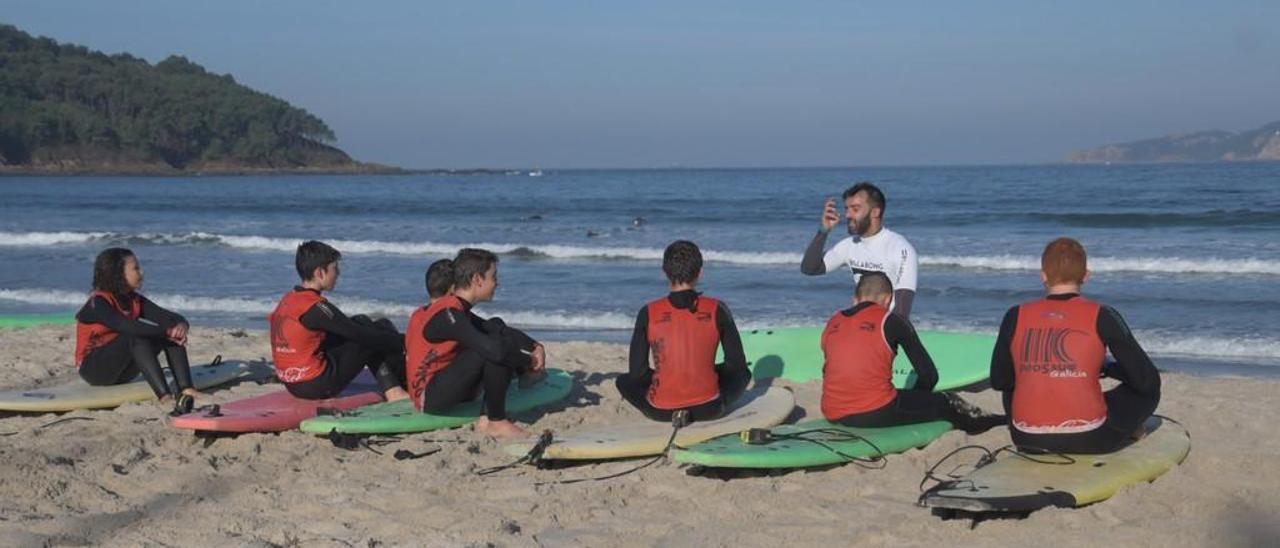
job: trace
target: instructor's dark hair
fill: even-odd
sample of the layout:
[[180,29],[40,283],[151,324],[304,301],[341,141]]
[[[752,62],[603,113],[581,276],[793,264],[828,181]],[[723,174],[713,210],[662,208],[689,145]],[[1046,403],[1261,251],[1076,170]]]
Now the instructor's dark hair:
[[433,299],[441,297],[447,294],[454,285],[454,261],[450,259],[441,259],[432,263],[428,268],[425,275],[425,283],[429,297]]
[[886,206],[886,199],[882,191],[875,185],[868,181],[863,181],[857,183],[845,190],[842,196],[842,201],[846,200],[860,192],[865,192],[869,203],[874,207],[880,208],[882,219]]
[[876,298],[885,295],[893,295],[893,285],[887,275],[881,272],[869,272],[861,275],[856,290],[856,297],[861,300]]
[[498,256],[488,250],[475,248],[465,248],[460,250],[453,260],[453,283],[458,288],[471,288],[472,278],[476,275],[484,275],[491,267],[499,262]]
[[311,240],[302,243],[297,248],[295,258],[296,270],[303,281],[307,281],[313,278],[315,269],[326,267],[330,264],[338,261],[341,257],[340,251],[322,242]]
[[124,275],[124,268],[126,261],[129,257],[136,257],[130,249],[117,247],[107,249],[99,253],[95,259],[92,286],[94,290],[111,293],[120,307],[127,311],[131,308],[131,302],[127,297],[131,291],[126,282]]
[[677,240],[669,245],[664,251],[663,262],[663,271],[671,283],[693,283],[699,275],[703,265],[703,260],[700,250],[693,242],[685,240]]

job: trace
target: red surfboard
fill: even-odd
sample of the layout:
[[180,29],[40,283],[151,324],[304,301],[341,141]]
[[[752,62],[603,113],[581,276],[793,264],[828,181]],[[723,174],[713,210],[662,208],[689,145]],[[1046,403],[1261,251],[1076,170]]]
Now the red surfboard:
[[172,419],[171,423],[174,428],[204,431],[240,433],[259,432],[279,432],[295,429],[302,421],[316,416],[318,408],[345,410],[383,401],[381,391],[371,375],[366,372],[357,377],[338,397],[322,400],[309,400],[296,398],[283,389],[276,392],[230,402],[218,406],[216,411],[208,410],[193,412]]

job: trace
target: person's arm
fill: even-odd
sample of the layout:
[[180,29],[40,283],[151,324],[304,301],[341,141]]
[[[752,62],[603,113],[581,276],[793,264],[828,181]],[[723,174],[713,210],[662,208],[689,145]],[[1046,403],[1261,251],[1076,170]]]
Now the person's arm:
[[723,351],[725,371],[745,370],[747,365],[740,335],[733,317],[727,306],[724,302],[719,302],[717,309],[716,323],[720,336],[720,345]]
[[390,354],[404,352],[404,338],[399,333],[357,323],[343,314],[341,310],[327,301],[320,301],[313,305],[300,318],[300,323],[308,329],[326,332],[376,349],[380,352]]
[[479,330],[489,335],[500,337],[504,344],[505,365],[521,370],[527,369],[531,364],[534,352],[539,343],[521,330],[506,325],[504,321],[497,317],[483,319],[473,313],[469,313],[473,323]]
[[166,328],[161,326],[130,319],[121,314],[102,296],[92,298],[75,316],[80,322],[100,324],[117,333],[127,335],[139,336],[151,338],[158,338],[166,336]]
[[824,260],[823,251],[828,235],[828,231],[819,230],[814,236],[805,251],[801,263],[801,273],[812,276],[825,274],[827,270]]
[[901,239],[901,244],[894,254],[893,263],[889,265],[889,272],[885,273],[894,279],[894,304],[893,312],[905,320],[909,318],[911,308],[917,288],[918,274],[918,257],[913,246],[906,239]]
[[648,321],[647,306],[641,308],[637,315],[636,322],[631,340],[629,354],[629,366],[628,373],[631,379],[638,382],[650,373],[649,358],[650,347],[647,337],[647,327]]
[[891,348],[902,348],[906,354],[917,376],[916,381],[911,390],[926,392],[932,392],[938,381],[938,373],[935,365],[927,351],[921,342],[917,333],[910,323],[895,314],[890,314],[885,318],[884,331],[885,340]]
[[497,362],[502,362],[505,357],[504,341],[500,335],[492,335],[484,332],[477,328],[472,321],[470,313],[447,307],[429,320],[423,330],[424,337],[430,342],[441,342],[451,340],[458,341],[463,348],[475,351],[488,361]]
[[989,379],[992,388],[998,391],[1008,391],[1013,389],[1015,379],[1011,345],[1017,326],[1017,320],[1019,312],[1019,306],[1014,306],[1007,311],[1002,321],[993,351]]
[[1109,306],[1104,306],[1098,311],[1097,330],[1104,343],[1115,358],[1120,371],[1119,380],[1137,392],[1149,396],[1160,396],[1161,382],[1159,372],[1145,351],[1136,340],[1120,314]]
[[167,330],[178,324],[188,324],[185,318],[179,314],[163,308],[148,299],[144,296],[139,295],[141,306],[141,316],[156,323],[163,328]]
[[915,290],[903,289],[894,290],[893,313],[904,320],[909,320],[909,315],[915,294]]

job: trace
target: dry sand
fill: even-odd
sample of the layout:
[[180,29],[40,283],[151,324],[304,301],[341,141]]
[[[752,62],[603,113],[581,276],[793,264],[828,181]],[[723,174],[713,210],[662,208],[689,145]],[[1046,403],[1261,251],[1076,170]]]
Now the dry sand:
[[[666,461],[615,480],[535,487],[535,481],[602,475],[632,467],[636,460],[545,470],[523,467],[482,478],[473,471],[510,460],[495,443],[464,429],[408,436],[375,452],[334,448],[327,440],[296,432],[223,438],[206,447],[203,440],[167,426],[164,410],[152,403],[128,404],[116,410],[0,417],[0,453],[0,546],[85,545],[134,546],[714,546],[971,545],[1168,546],[1276,545],[1280,538],[1280,462],[1278,381],[1166,375],[1162,412],[1187,424],[1194,438],[1189,460],[1154,483],[1132,486],[1108,501],[1085,508],[1043,510],[1021,520],[945,521],[916,506],[917,486],[926,467],[956,447],[977,442],[992,448],[1008,442],[1002,430],[971,437],[953,431],[925,449],[890,457],[885,470],[867,470],[851,465],[816,471],[724,479],[690,476],[682,466]],[[620,345],[573,342],[548,345],[550,365],[573,371],[578,383],[570,399],[553,408],[517,416],[538,430],[642,420],[613,391],[611,379],[626,367],[626,348]],[[71,327],[0,330],[0,390],[48,385],[73,379]],[[264,332],[197,329],[191,335],[192,362],[204,362],[216,354],[245,361],[265,358],[269,350]],[[244,382],[212,392],[206,402],[223,402],[280,389],[278,385]],[[815,416],[819,387],[815,384],[791,385],[800,406]],[[395,461],[395,449],[421,451],[438,444],[443,451],[418,460]],[[973,398],[990,409],[999,403],[989,390]],[[42,426],[57,418],[92,418]]]

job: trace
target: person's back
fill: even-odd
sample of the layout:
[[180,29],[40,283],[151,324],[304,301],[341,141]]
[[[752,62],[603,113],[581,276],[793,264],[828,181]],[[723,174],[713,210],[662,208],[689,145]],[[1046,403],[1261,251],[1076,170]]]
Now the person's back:
[[[740,337],[731,313],[723,302],[700,294],[694,289],[702,271],[702,255],[694,243],[682,240],[671,243],[664,252],[663,269],[670,283],[670,293],[645,305],[638,313],[630,347],[629,372],[617,378],[616,384],[621,396],[652,420],[669,421],[675,412],[687,409],[692,420],[709,420],[721,416],[744,392],[750,380]],[[716,366],[715,359],[717,347],[723,348],[725,360],[723,367]]]
[[[1045,450],[1072,453],[1104,453],[1116,450],[1133,437],[1142,435],[1143,424],[1154,412],[1160,397],[1159,373],[1117,312],[1112,308],[1082,297],[1079,290],[1088,278],[1086,254],[1079,242],[1061,237],[1047,245],[1042,256],[1041,278],[1046,288],[1046,297],[1010,308],[1003,319],[992,360],[991,385],[1004,393],[1005,407],[1010,416],[1010,432],[1015,444],[1029,450]],[[1104,392],[1099,379],[1105,376],[1120,380],[1119,386]],[[1106,364],[1107,350],[1118,360],[1112,364]]]
[[[932,392],[939,378],[936,368],[909,321],[888,309],[894,294],[892,283],[884,273],[872,272],[863,275],[858,283],[853,307],[835,313],[825,327],[821,340],[824,357],[821,409],[826,420],[852,427],[887,427],[931,421],[947,421],[968,433],[979,433],[1004,423],[1004,417],[986,414],[957,396]],[[911,388],[899,390],[893,386],[893,363],[899,347],[905,351],[916,373],[916,382]]]

